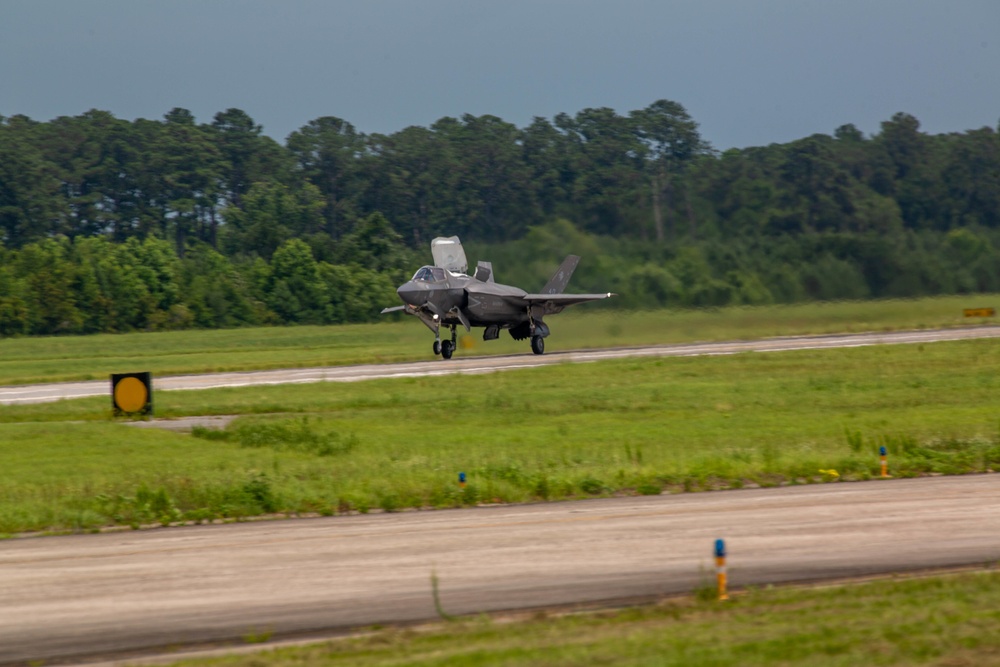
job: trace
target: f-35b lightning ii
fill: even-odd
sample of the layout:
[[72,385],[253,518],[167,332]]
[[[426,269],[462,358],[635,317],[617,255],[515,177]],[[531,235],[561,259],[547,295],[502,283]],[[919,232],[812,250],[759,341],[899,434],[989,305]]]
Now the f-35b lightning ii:
[[[515,341],[530,338],[532,351],[536,354],[544,354],[544,340],[551,332],[543,320],[545,315],[559,313],[568,305],[608,298],[614,294],[563,294],[580,258],[574,255],[568,255],[556,272],[539,293],[528,293],[519,288],[494,282],[492,263],[479,261],[474,274],[468,275],[466,257],[458,237],[438,237],[430,243],[435,265],[420,267],[411,280],[398,287],[397,293],[405,305],[382,309],[382,313],[402,311],[419,318],[435,335],[433,352],[449,360],[456,349],[456,327],[461,324],[468,332],[473,327],[484,327],[483,341],[498,339],[501,329],[507,329]],[[441,340],[441,326],[450,327],[451,339]]]

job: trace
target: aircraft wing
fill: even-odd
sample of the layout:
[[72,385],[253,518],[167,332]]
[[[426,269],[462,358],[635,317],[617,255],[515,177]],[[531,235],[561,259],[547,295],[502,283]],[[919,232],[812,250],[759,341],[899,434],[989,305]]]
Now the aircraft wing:
[[599,294],[525,294],[523,299],[533,304],[541,304],[550,301],[556,304],[566,306],[584,302],[605,299],[616,295],[612,293],[603,293]]
[[603,293],[599,294],[526,294],[522,298],[532,306],[541,306],[544,310],[545,314],[552,314],[557,313],[567,306],[590,301],[600,300],[615,296],[613,293]]

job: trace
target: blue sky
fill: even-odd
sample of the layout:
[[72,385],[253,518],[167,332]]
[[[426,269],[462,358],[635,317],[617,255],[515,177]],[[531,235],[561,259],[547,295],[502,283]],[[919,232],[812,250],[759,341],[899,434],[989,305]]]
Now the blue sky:
[[788,141],[850,123],[871,134],[897,110],[914,114],[927,132],[939,133],[996,125],[1000,119],[1000,3],[995,0],[689,0],[505,0],[494,2],[467,0],[0,0],[0,115],[24,114],[40,121],[102,108],[121,118],[160,118],[173,107],[188,108],[200,122],[210,122],[214,113],[233,107],[243,109],[279,141],[312,119],[327,115],[342,117],[363,132],[392,133],[410,125],[429,125],[443,116],[494,114],[523,128],[534,117],[608,106],[623,114],[662,98],[680,101],[699,124],[704,137],[719,149]]

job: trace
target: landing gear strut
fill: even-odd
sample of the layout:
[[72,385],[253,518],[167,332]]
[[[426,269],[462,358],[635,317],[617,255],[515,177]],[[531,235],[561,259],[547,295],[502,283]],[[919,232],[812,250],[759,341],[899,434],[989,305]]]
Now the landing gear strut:
[[443,358],[447,360],[452,358],[454,352],[457,346],[457,337],[455,325],[451,325],[451,339],[440,342],[440,353]]

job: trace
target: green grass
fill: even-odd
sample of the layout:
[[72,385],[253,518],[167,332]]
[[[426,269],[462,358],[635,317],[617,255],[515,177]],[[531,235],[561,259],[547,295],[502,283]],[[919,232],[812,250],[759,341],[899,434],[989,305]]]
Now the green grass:
[[185,667],[209,667],[250,664],[260,667],[347,665],[363,667],[457,665],[469,666],[604,665],[703,667],[783,666],[850,667],[861,665],[934,665],[956,667],[1000,666],[1000,573],[983,572],[918,579],[880,581],[843,588],[751,590],[724,603],[687,599],[618,611],[502,623],[485,616],[423,629],[382,629],[358,637],[246,655],[173,663]]
[[[867,479],[878,475],[878,446],[888,446],[892,475],[955,474],[1000,468],[1000,438],[996,402],[1000,381],[1000,343],[990,340],[776,353],[749,353],[724,357],[641,359],[585,364],[565,364],[491,374],[159,393],[156,398],[159,415],[245,414],[221,433],[199,432],[200,437],[108,423],[108,400],[95,398],[33,406],[0,407],[0,456],[5,463],[0,485],[0,534],[37,530],[86,530],[109,524],[131,525],[280,513],[365,511],[649,493]],[[459,471],[469,475],[464,490],[456,484]]]
[[[414,318],[389,316],[384,323],[365,325],[284,327],[37,338],[0,339],[0,385],[71,380],[104,379],[114,372],[150,371],[158,375],[388,362],[431,359],[432,334]],[[550,351],[572,349],[756,338],[785,335],[959,326],[987,322],[962,318],[964,307],[996,305],[998,294],[954,297],[939,297],[908,301],[877,301],[705,310],[614,311],[584,304],[549,319],[553,334],[546,344]],[[528,354],[528,343],[512,341],[506,334],[496,341],[482,342],[479,329],[464,338],[459,354]]]

